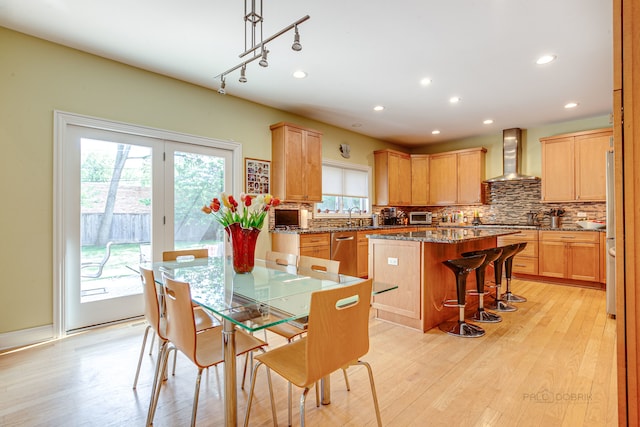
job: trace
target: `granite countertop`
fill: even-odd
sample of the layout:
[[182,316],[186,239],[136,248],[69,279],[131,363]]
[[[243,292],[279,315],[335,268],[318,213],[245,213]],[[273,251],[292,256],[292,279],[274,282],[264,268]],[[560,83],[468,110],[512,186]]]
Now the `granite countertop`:
[[272,229],[268,231],[272,233],[297,234],[312,234],[334,232],[359,231],[387,230],[400,229],[411,227],[428,228],[433,228],[433,227],[422,225],[382,225],[378,226],[336,226],[316,227],[305,229]]
[[485,228],[482,229],[478,228],[473,229],[461,227],[449,227],[451,228],[438,227],[436,230],[386,234],[374,234],[366,236],[371,239],[403,240],[410,241],[417,241],[427,243],[459,243],[467,241],[477,240],[492,237],[496,237],[518,233],[515,229],[508,230],[504,228],[489,229]]
[[588,231],[605,232],[607,228],[595,229],[586,229],[581,227],[576,224],[565,224],[559,228],[552,228],[549,226],[538,225],[504,224],[481,224],[476,226],[468,224],[447,224],[449,225],[439,224],[436,228],[454,228],[477,229],[521,229],[530,230],[553,231]]

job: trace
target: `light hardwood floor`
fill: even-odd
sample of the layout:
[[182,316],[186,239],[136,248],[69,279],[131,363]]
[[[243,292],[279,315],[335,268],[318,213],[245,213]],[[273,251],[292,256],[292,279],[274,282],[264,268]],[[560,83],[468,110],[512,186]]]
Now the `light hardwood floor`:
[[[615,321],[606,316],[604,291],[514,280],[513,290],[529,299],[517,312],[504,314],[504,322],[486,325],[487,335],[477,339],[462,339],[449,336],[436,329],[423,333],[375,320],[370,325],[371,347],[366,359],[373,366],[383,422],[386,426],[616,426]],[[154,357],[145,355],[137,391],[131,388],[144,327],[142,321],[95,330],[23,350],[0,355],[0,426],[142,426],[146,417]],[[351,391],[347,393],[340,371],[332,375],[332,404],[318,408],[311,392],[307,403],[307,424],[311,426],[376,426],[366,370],[362,367],[349,368]],[[179,357],[176,377],[170,377],[163,388],[155,421],[155,426],[180,426],[189,424],[195,374],[192,364]],[[203,375],[197,425],[223,425],[221,370],[212,369]],[[250,425],[272,426],[265,371],[260,369]],[[286,425],[286,384],[274,375],[274,384],[280,425]],[[248,387],[239,393],[239,421],[243,421]],[[273,346],[281,343],[276,336],[269,336]]]

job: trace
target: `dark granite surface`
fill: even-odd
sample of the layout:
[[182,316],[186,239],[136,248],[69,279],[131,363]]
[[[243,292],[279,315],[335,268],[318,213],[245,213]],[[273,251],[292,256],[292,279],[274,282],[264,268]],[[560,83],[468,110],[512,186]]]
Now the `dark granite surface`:
[[473,229],[460,227],[453,227],[449,228],[439,227],[437,229],[429,231],[421,231],[404,233],[376,234],[366,236],[371,239],[401,240],[410,241],[416,241],[428,243],[459,243],[467,241],[476,240],[513,234],[517,233],[517,229],[512,229],[498,228],[494,229],[482,228],[484,229],[476,228]]

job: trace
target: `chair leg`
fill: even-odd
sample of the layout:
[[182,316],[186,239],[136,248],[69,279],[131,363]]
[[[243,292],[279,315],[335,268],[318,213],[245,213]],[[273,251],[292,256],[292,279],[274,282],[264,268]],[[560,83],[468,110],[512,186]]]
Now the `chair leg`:
[[349,382],[346,368],[344,368],[342,369],[345,382],[347,391],[350,391],[350,386]]
[[195,427],[196,416],[198,407],[199,393],[200,386],[202,373],[203,369],[199,367],[196,381],[194,395],[192,411],[191,423],[191,427]]
[[371,388],[375,409],[377,420],[378,427],[382,427],[382,423],[381,418],[377,395],[374,382],[372,369],[369,363],[360,360],[356,363],[366,366],[368,371]]
[[[306,397],[310,388],[306,387],[301,395],[299,404],[300,418],[301,427],[305,427],[305,422],[306,414],[305,407]],[[291,422],[289,425],[292,426]]]
[[168,343],[164,343],[159,352],[155,371],[147,417],[146,423],[147,427],[152,425],[159,396],[160,390],[164,376],[168,359],[170,353],[170,349],[168,349]]
[[288,384],[288,426],[292,426],[292,385],[289,381]]
[[[254,366],[252,372],[250,390],[249,395],[247,399],[247,408],[245,414],[244,426],[248,427],[251,408],[258,368],[263,364],[258,361]],[[267,372],[267,376],[269,388],[273,423],[274,421],[274,427],[277,427],[277,416],[275,407],[270,370],[269,368],[265,366]]]
[[151,329],[151,325],[147,325],[143,338],[142,346],[140,350],[140,353],[133,385],[133,389],[136,389],[143,356],[149,331]]

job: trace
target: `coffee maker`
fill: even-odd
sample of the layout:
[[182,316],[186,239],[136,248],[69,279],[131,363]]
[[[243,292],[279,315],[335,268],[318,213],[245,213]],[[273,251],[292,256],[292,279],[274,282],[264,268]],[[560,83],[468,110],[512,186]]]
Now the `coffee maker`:
[[383,208],[381,211],[382,220],[384,225],[396,225],[397,223],[397,212],[395,207],[391,207],[389,208]]

